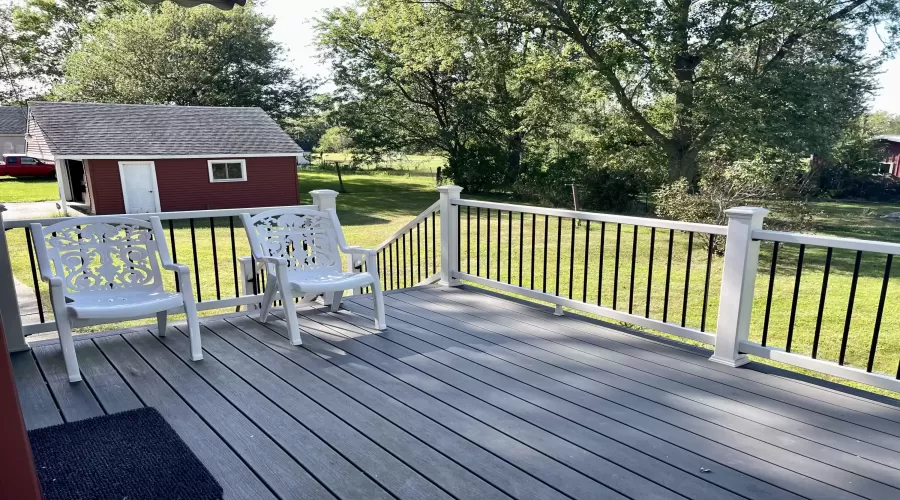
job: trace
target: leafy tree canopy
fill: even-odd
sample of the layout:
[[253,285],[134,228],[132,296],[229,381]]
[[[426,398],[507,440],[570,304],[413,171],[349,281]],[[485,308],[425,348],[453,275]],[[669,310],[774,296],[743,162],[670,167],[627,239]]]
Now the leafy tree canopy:
[[279,121],[304,113],[309,105],[314,85],[312,81],[295,78],[291,69],[284,65],[281,47],[270,38],[270,30],[275,21],[254,11],[252,7],[224,11],[208,6],[187,9],[165,2],[159,7],[130,10],[92,22],[75,50],[65,58],[63,80],[52,89],[54,98],[68,100],[131,103],[152,103],[186,105],[233,106],[259,106]]
[[[780,148],[797,153],[824,149],[839,136],[843,125],[860,113],[873,88],[872,75],[880,59],[867,57],[864,52],[867,32],[877,26],[887,42],[885,55],[895,50],[900,30],[900,3],[895,0],[629,0],[592,1],[574,0],[429,0],[463,16],[513,23],[529,31],[554,32],[572,42],[578,57],[595,72],[626,115],[668,159],[668,179],[683,178],[693,183],[698,177],[700,156],[716,141],[741,141],[754,145]],[[667,113],[652,115],[666,99],[671,103]]]

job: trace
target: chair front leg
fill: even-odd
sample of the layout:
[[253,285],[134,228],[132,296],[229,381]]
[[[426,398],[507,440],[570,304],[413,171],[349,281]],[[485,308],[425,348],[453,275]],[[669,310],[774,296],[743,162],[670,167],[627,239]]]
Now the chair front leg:
[[50,290],[51,304],[56,322],[59,339],[69,381],[73,384],[82,380],[77,359],[72,332],[72,326],[65,305],[65,297],[61,286],[54,286],[51,284]]
[[381,286],[380,277],[377,271],[377,263],[374,255],[368,254],[366,257],[367,267],[372,278],[372,287],[375,309],[375,326],[377,330],[384,330],[387,328],[385,316],[385,311],[383,293]]
[[162,311],[157,313],[158,337],[164,337],[166,334],[167,323],[167,319],[168,311]]
[[337,291],[335,292],[331,292],[331,298],[330,309],[332,312],[336,312],[340,310],[341,301],[344,291]]
[[283,310],[290,340],[293,345],[302,345],[302,340],[300,334],[297,316],[291,286],[287,274],[287,265],[281,264],[276,267],[276,276],[278,284],[278,290],[281,296],[283,306]]
[[261,306],[259,317],[259,321],[265,323],[267,319],[270,309],[274,301],[275,294],[278,290],[278,283],[279,281],[274,275],[268,274],[266,283],[266,287],[263,300]]
[[194,361],[199,361],[203,359],[199,321],[189,273],[186,269],[178,273],[178,277],[187,321],[191,348],[191,359]]

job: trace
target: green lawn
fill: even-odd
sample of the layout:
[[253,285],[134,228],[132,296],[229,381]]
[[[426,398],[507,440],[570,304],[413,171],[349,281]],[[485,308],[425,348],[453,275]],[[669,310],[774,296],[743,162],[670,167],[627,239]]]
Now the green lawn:
[[19,178],[3,176],[0,179],[0,203],[46,201],[59,199],[57,183],[55,179],[37,178]]
[[[649,307],[649,316],[684,324],[697,328],[701,326],[707,262],[707,241],[697,235],[692,249],[687,308],[684,301],[688,251],[688,235],[676,232],[672,241],[672,261],[669,273],[668,308],[665,312],[669,231],[657,229],[651,267],[649,228],[638,228],[636,252],[633,257],[634,227],[623,226],[618,236],[615,224],[591,224],[588,259],[585,269],[587,223],[574,227],[574,260],[572,260],[572,223],[563,220],[561,233],[554,218],[547,220],[547,246],[544,245],[544,219],[537,216],[534,229],[534,287],[555,293],[568,297],[571,284],[573,298],[596,303],[598,292],[604,306],[613,306],[616,242],[620,240],[616,308],[644,315],[648,308],[647,287],[652,267]],[[348,243],[373,248],[438,199],[432,178],[348,173],[343,176],[345,191],[336,200]],[[900,205],[834,202],[815,203],[817,231],[832,235],[900,241],[900,223],[879,218],[884,213],[900,211]],[[884,256],[865,256],[861,264],[851,323],[846,361],[853,366],[866,367],[884,270]],[[818,357],[836,360],[845,323],[854,258],[853,252],[834,251],[827,298],[823,312]],[[218,263],[214,266],[208,221],[195,224],[201,296],[207,300],[216,296],[215,271],[219,272],[221,297],[234,296],[234,284],[228,219],[216,220]],[[792,351],[807,354],[811,352],[821,290],[825,251],[806,249],[795,316]],[[798,248],[784,245],[779,250],[767,336],[768,345],[784,347],[790,321]],[[497,213],[491,212],[491,254],[487,254],[487,212],[481,210],[481,252],[476,260],[476,211],[472,208],[469,226],[472,232],[466,233],[466,210],[462,210],[462,268],[485,275],[489,262],[491,278],[497,278]],[[885,307],[874,370],[894,375],[900,351],[900,307]],[[508,215],[504,212],[500,229],[501,253],[500,280],[519,282],[519,216],[514,214],[510,234]],[[763,244],[750,337],[757,342],[762,336],[773,244]],[[721,274],[721,256],[712,255],[705,330],[714,332]],[[31,283],[27,249],[21,230],[9,232],[14,271],[23,282]],[[522,284],[531,287],[532,218],[527,215],[522,221]],[[304,170],[300,175],[301,193],[323,188],[338,189],[336,174]],[[189,226],[175,225],[177,259],[194,267]],[[235,221],[236,256],[248,255],[246,239],[239,222]],[[900,285],[899,264],[892,269],[887,296],[895,294]],[[601,233],[603,241],[602,291],[599,286]],[[508,243],[512,253],[512,274],[507,273]],[[557,252],[560,252],[560,273],[556,272]],[[634,256],[634,291],[630,288]]]

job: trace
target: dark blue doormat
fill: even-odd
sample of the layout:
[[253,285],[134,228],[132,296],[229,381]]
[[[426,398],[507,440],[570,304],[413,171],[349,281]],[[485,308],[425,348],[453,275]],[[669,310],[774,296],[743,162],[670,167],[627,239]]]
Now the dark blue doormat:
[[222,488],[155,408],[142,408],[134,410],[29,431],[29,435],[37,471],[45,500],[163,500],[216,500],[222,498]]

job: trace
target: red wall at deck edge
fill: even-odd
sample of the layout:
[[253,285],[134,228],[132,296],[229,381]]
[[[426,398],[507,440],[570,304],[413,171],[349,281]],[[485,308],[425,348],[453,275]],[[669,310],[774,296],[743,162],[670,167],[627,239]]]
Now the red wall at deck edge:
[[[147,161],[154,161],[155,165],[161,210],[170,211],[218,209],[295,205],[300,203],[296,163],[296,157],[243,157],[235,156],[246,161],[247,180],[242,182],[209,182],[208,158],[162,159],[147,158]],[[93,213],[98,215],[117,214],[125,213],[119,166],[119,160],[97,159],[88,159],[86,167],[87,184]],[[126,161],[142,161],[130,159]]]

